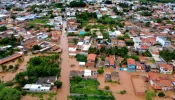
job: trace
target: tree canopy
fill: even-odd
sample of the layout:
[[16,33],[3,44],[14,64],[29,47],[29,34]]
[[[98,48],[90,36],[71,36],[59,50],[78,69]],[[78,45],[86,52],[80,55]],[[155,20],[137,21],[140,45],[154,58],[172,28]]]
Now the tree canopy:
[[21,72],[17,74],[15,78],[17,82],[21,84],[22,85],[24,85],[28,83],[29,85],[29,83],[33,83],[37,81],[38,77],[51,76],[56,76],[56,74],[59,78],[61,70],[61,68],[60,70],[58,59],[59,55],[53,55],[51,56],[36,57],[30,58],[30,59],[28,63],[27,70],[26,72]]
[[70,2],[70,5],[68,6],[73,7],[85,7],[86,5],[86,3],[82,0],[78,1],[74,1]]
[[88,53],[100,54],[111,55],[116,55],[124,57],[125,56],[128,54],[128,49],[125,47],[120,48],[116,47],[107,48],[103,46],[99,49],[95,48],[90,47],[92,48],[89,48]]
[[84,62],[86,62],[87,61],[87,57],[86,56],[81,54],[77,54],[76,57],[77,61]]
[[174,59],[175,59],[175,51],[163,50],[161,52],[160,50],[160,55],[164,60],[168,62]]
[[11,46],[19,45],[21,40],[22,39],[17,39],[16,37],[12,35],[13,36],[7,37],[0,39],[0,44],[3,45],[13,45]]
[[21,92],[15,89],[11,88],[3,88],[0,92],[0,100],[19,100],[21,96]]
[[0,28],[0,32],[8,30],[7,29],[7,27],[5,26],[1,26]]

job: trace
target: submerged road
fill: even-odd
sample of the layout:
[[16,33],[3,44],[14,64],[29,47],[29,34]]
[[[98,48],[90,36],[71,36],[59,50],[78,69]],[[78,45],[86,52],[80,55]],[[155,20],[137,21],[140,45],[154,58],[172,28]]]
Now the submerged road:
[[69,55],[68,54],[68,41],[65,30],[66,26],[66,21],[64,21],[63,24],[63,29],[61,38],[60,42],[60,46],[62,50],[62,54],[61,57],[62,61],[61,66],[61,74],[60,79],[62,82],[62,86],[58,91],[57,96],[57,100],[67,100],[67,96],[69,95],[70,87],[69,77],[70,71]]

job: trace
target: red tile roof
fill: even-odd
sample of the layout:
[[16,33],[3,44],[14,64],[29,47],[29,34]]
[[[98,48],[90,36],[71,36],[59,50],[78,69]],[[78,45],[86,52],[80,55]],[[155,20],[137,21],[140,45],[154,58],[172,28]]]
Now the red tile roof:
[[96,58],[96,54],[88,54],[87,60],[94,60],[94,62]]
[[167,70],[173,70],[173,67],[171,65],[167,64],[159,64],[159,67],[162,68],[163,68]]
[[134,66],[136,64],[134,59],[130,58],[128,59],[127,60],[127,64],[129,65],[133,64]]

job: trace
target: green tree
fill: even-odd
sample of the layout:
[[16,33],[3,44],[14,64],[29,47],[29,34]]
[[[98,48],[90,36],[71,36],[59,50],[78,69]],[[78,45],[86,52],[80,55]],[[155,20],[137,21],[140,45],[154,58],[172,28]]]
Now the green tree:
[[19,68],[19,64],[15,64],[14,70],[17,70]]
[[147,99],[145,100],[153,100],[153,97],[156,96],[156,93],[151,91],[147,91],[146,94],[145,98]]
[[19,100],[21,96],[21,92],[15,89],[11,88],[3,88],[0,92],[0,100]]
[[134,44],[133,40],[127,40],[129,41],[125,41],[126,45],[131,46],[135,45]]
[[109,86],[105,86],[105,90],[109,90],[111,88]]
[[100,67],[97,71],[99,75],[100,74],[104,73],[104,70],[102,66],[101,69]]
[[6,65],[2,65],[2,70],[5,71],[6,71],[7,67]]
[[164,97],[166,95],[162,92],[159,92],[158,96],[160,97]]
[[28,82],[27,78],[26,80],[27,74],[26,72],[21,72],[17,74],[16,73],[15,79],[19,84],[24,85],[28,83]]
[[87,57],[86,56],[81,54],[78,54],[75,56],[77,61],[84,62],[88,61],[87,60]]
[[13,65],[9,65],[9,69],[13,69]]
[[61,87],[62,86],[62,82],[60,81],[55,81],[54,84],[57,88],[57,89]]
[[145,25],[146,27],[150,27],[150,22],[146,22]]
[[42,48],[38,45],[34,45],[32,49],[32,50],[36,51],[34,50],[40,50]]
[[120,94],[126,94],[127,91],[126,90],[122,90],[121,89]]
[[83,79],[79,76],[74,76],[74,78],[73,76],[71,80],[77,83],[82,81]]
[[82,0],[78,1],[74,1],[70,2],[70,5],[68,6],[73,7],[85,7],[86,5],[86,3]]
[[8,30],[7,29],[7,27],[5,26],[1,26],[0,28],[0,32]]

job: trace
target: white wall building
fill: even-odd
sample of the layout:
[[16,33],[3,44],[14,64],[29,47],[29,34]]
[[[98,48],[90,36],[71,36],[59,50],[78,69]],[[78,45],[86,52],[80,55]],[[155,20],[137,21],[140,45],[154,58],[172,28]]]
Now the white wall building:
[[43,85],[39,84],[26,84],[23,88],[23,90],[31,92],[49,92],[51,88],[51,85],[49,84],[41,84]]
[[171,42],[166,39],[165,37],[157,36],[156,39],[156,41],[160,43],[163,47],[167,47],[171,45]]

